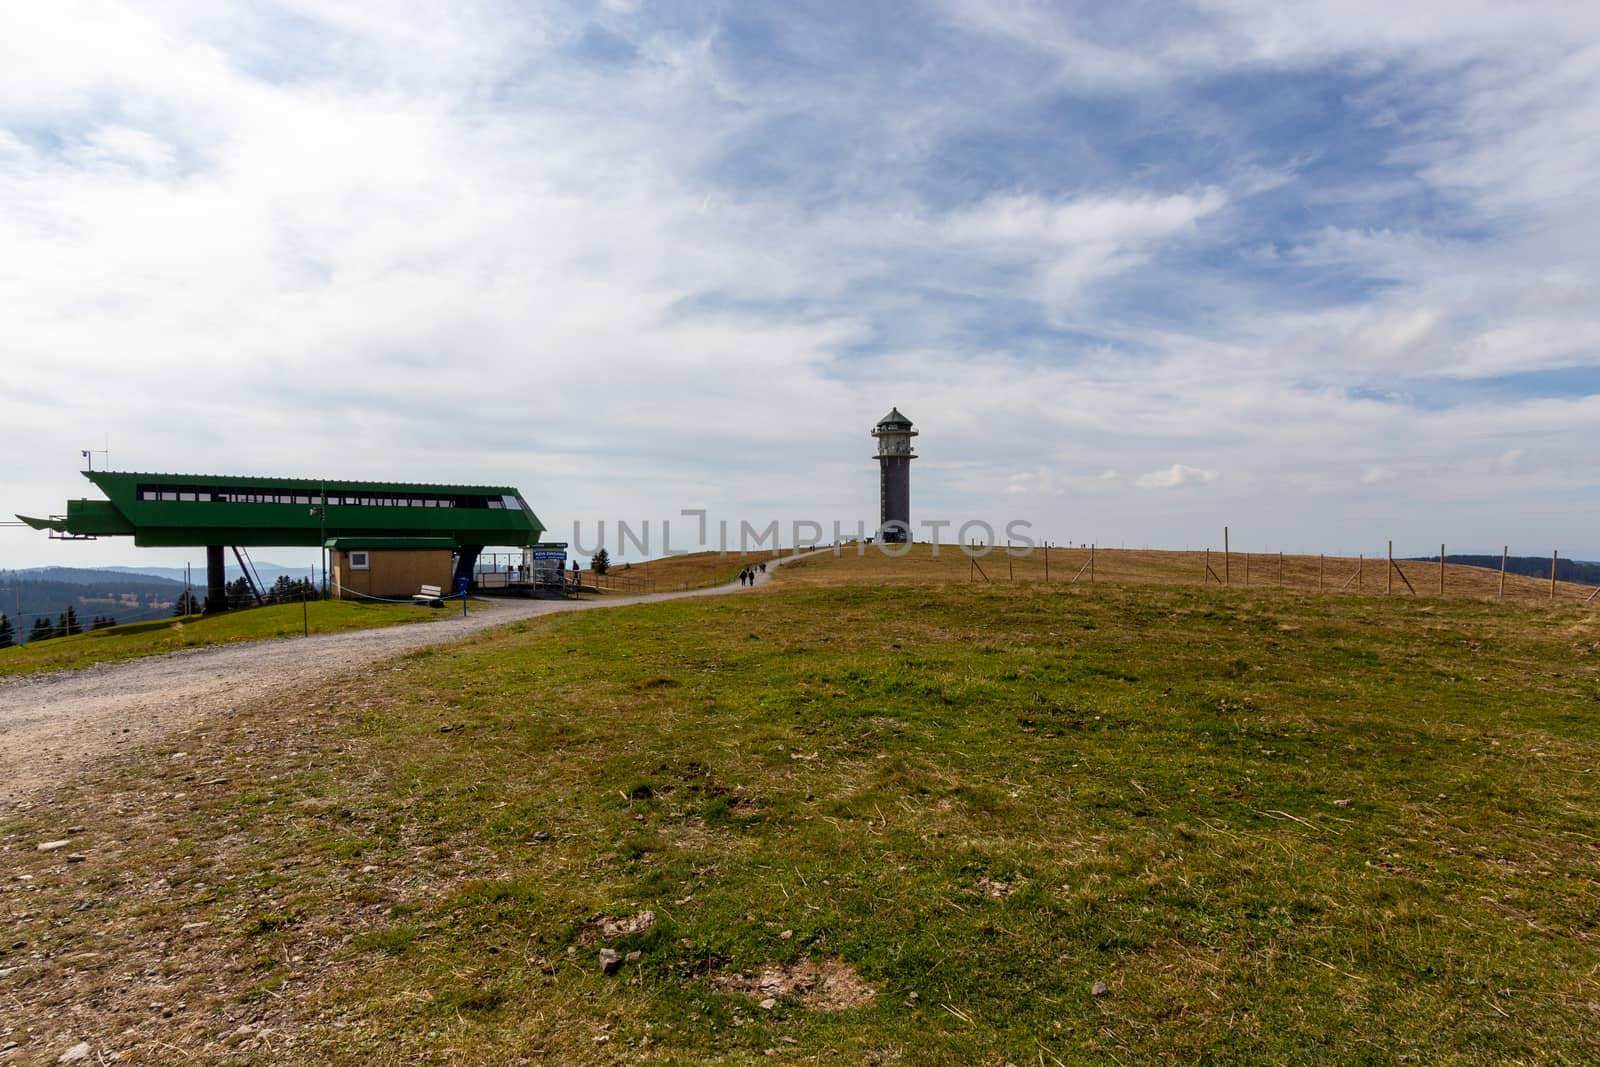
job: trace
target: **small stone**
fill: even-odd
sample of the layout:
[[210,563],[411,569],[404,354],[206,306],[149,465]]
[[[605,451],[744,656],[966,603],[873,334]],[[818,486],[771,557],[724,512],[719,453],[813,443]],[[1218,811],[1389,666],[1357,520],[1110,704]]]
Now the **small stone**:
[[627,953],[625,958],[625,962],[632,963],[638,962],[642,957],[642,950],[635,950]]
[[550,836],[548,832],[543,830],[540,830],[535,832],[532,836],[534,841],[543,842],[549,840]]
[[1104,981],[1097,981],[1092,985],[1091,994],[1096,997],[1101,997],[1109,994],[1110,990],[1109,986]]
[[763,1000],[758,1005],[765,1010],[771,1010],[775,1008],[777,1003],[776,999],[770,997]]
[[599,960],[603,974],[608,975],[614,974],[620,967],[622,963],[622,956],[614,950],[609,948],[602,948],[599,953]]
[[67,829],[68,834],[71,835],[80,834],[85,832],[85,826],[72,826]]
[[55,851],[70,845],[70,839],[60,839],[51,841],[43,842],[37,845],[37,851],[44,852]]
[[1348,807],[1351,803],[1351,799],[1337,799],[1333,801],[1334,806],[1343,808]]
[[794,933],[792,929],[783,930],[779,935],[780,939],[787,940],[792,938]]
[[89,1043],[82,1042],[64,1051],[58,1058],[57,1063],[62,1064],[83,1062],[89,1058],[91,1049]]
[[69,863],[75,863],[84,862],[86,859],[86,855],[82,853],[71,853],[67,855],[66,860]]

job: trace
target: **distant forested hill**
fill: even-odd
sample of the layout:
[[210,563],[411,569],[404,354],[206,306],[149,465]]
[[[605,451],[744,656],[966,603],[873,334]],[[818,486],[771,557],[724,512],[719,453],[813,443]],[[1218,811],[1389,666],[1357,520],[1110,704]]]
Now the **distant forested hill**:
[[[313,577],[311,567],[288,567],[268,562],[256,562],[253,566],[263,585],[269,587],[275,583],[280,576],[286,576],[293,580],[309,579]],[[181,582],[184,576],[183,567],[119,567],[107,568],[110,572],[122,574],[140,574],[167,578]],[[236,564],[230,563],[226,565],[226,579],[231,582],[241,576],[242,572]],[[197,586],[205,584],[204,566],[196,566],[191,573],[192,579]]]
[[8,616],[17,643],[26,643],[36,619],[44,618],[55,624],[70,605],[80,625],[87,630],[97,616],[110,616],[120,623],[170,616],[183,583],[141,574],[100,570],[52,567],[18,571],[0,571],[0,613]]
[[[1600,562],[1557,559],[1557,581],[1594,585],[1600,585]],[[1549,579],[1551,571],[1551,561],[1549,557],[1512,556],[1506,562],[1507,573],[1537,578]],[[1501,566],[1501,557],[1489,555],[1465,555],[1447,554],[1444,560],[1449,563],[1489,568],[1498,572]],[[1415,557],[1421,561],[1438,563],[1439,556],[1434,555],[1426,557]]]

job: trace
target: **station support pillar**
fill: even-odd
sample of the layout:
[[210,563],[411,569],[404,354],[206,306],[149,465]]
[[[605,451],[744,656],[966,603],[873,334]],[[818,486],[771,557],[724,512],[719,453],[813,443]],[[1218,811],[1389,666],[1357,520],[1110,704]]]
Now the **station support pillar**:
[[224,546],[218,545],[206,546],[207,562],[207,594],[204,608],[207,613],[225,611],[227,607]]

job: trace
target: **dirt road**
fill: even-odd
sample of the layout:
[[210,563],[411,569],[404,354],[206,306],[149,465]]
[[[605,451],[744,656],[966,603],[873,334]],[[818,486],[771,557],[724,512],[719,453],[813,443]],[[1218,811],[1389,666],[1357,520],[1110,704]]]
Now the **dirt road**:
[[[468,617],[447,615],[425,623],[204,648],[70,671],[0,680],[0,810],[28,803],[31,798],[105,755],[154,742],[180,725],[237,709],[282,692],[335,679],[420,647],[442,643],[516,620],[557,612],[614,607],[685,597],[739,593],[738,581],[719,587],[632,597],[608,597],[585,600],[487,600]],[[811,553],[768,561],[768,572],[758,575],[757,585],[764,585],[778,565]]]

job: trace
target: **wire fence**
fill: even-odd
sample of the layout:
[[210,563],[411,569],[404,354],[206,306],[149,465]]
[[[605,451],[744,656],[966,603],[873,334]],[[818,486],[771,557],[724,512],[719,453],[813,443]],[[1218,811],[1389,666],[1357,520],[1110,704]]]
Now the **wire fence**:
[[1342,556],[1233,549],[1231,531],[1225,531],[1221,548],[1191,550],[1107,549],[1094,544],[1063,547],[1052,543],[1025,552],[1004,547],[986,548],[982,556],[972,556],[962,565],[973,582],[1042,581],[1072,585],[1102,582],[1197,584],[1228,588],[1281,588],[1289,590],[1526,601],[1577,601],[1587,604],[1600,603],[1600,565],[1565,560],[1556,549],[1548,557],[1512,556],[1507,544],[1499,554],[1450,554],[1443,543],[1435,553],[1396,557],[1391,540],[1375,555]]

